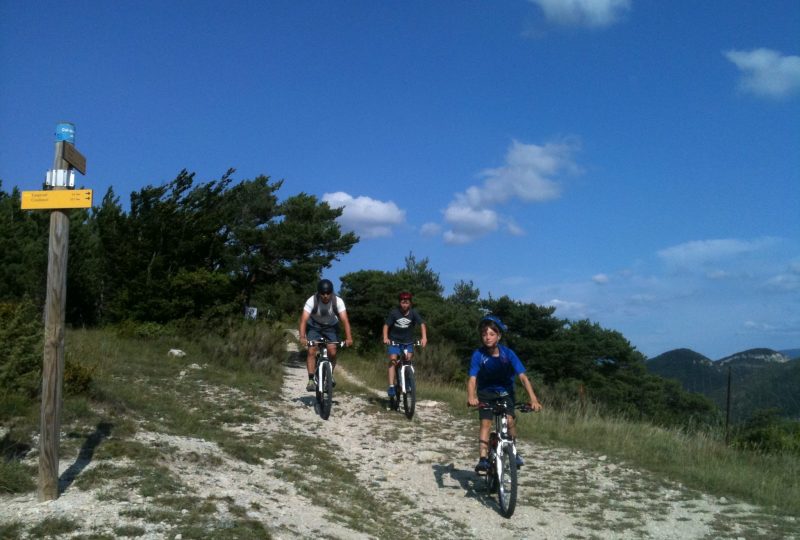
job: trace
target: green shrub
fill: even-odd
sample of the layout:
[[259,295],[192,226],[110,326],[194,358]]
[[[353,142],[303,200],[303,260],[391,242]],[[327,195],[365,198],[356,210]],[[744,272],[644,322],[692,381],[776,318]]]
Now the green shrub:
[[777,409],[758,410],[743,426],[738,429],[733,442],[734,447],[770,453],[789,453],[800,455],[800,422],[790,420],[780,417]]
[[144,322],[129,320],[119,323],[116,327],[116,331],[119,337],[130,338],[153,339],[166,336],[170,336],[173,332],[166,326],[156,322]]
[[458,357],[454,346],[448,342],[441,342],[428,345],[424,348],[419,347],[415,349],[414,365],[418,378],[434,383],[443,383],[462,382],[466,380],[466,374]]
[[26,301],[0,303],[0,390],[4,393],[19,393],[32,397],[38,393],[40,387],[43,346],[43,324],[40,314],[32,302]]
[[286,335],[283,329],[278,325],[266,325],[262,323],[237,319],[229,322],[223,326],[218,334],[205,334],[199,338],[204,355],[222,367],[234,367],[243,364],[254,370],[264,373],[270,373],[280,368],[286,355]]
[[35,489],[34,474],[30,468],[13,459],[8,461],[4,459],[0,459],[0,493],[22,493],[29,492]]
[[88,366],[76,361],[72,361],[68,357],[65,361],[64,377],[63,382],[65,395],[85,395],[90,393],[93,378],[96,368]]

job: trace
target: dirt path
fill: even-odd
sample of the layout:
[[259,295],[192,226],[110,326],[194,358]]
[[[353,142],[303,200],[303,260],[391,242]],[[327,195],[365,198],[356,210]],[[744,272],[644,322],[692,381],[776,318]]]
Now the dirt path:
[[[706,496],[610,462],[603,456],[592,456],[569,450],[519,444],[527,463],[521,472],[518,508],[510,520],[499,516],[495,498],[488,495],[472,469],[476,458],[474,441],[477,422],[466,422],[450,417],[438,403],[422,401],[410,423],[401,413],[386,410],[384,391],[368,388],[346,372],[343,362],[335,374],[363,388],[363,395],[337,394],[330,420],[319,419],[311,393],[301,398],[307,378],[302,360],[287,367],[282,399],[290,405],[289,416],[308,435],[325,437],[355,472],[358,479],[380,501],[389,505],[400,494],[414,502],[409,509],[396,511],[414,516],[416,536],[434,538],[492,537],[497,538],[743,538],[774,537],[772,517],[761,514],[753,507]],[[313,531],[295,530],[302,535]]]
[[[242,518],[242,514],[278,539],[311,538],[426,538],[437,539],[490,538],[605,539],[800,538],[793,530],[796,520],[765,515],[758,508],[709,497],[595,456],[564,449],[519,444],[525,459],[516,512],[510,520],[499,516],[495,498],[488,495],[474,472],[476,422],[453,419],[441,404],[422,399],[411,422],[401,413],[388,410],[383,390],[367,388],[341,365],[337,369],[338,386],[330,420],[322,420],[315,409],[314,394],[305,391],[306,377],[304,359],[297,353],[287,365],[280,399],[256,404],[260,411],[258,422],[227,426],[231,436],[249,443],[275,447],[274,457],[253,465],[234,459],[214,442],[140,430],[135,437],[150,446],[169,448],[167,463],[190,495],[215,502],[217,524]],[[131,492],[126,500],[102,495],[111,489],[107,486],[87,492],[71,485],[57,500],[38,504],[34,494],[0,497],[0,522],[37,523],[48,517],[80,518],[84,525],[63,538],[112,533],[122,525],[142,529],[136,538],[181,540],[169,522],[153,523],[147,516],[155,501]],[[223,387],[205,387],[198,392],[221,403],[240,391]],[[71,463],[61,462],[62,474]]]

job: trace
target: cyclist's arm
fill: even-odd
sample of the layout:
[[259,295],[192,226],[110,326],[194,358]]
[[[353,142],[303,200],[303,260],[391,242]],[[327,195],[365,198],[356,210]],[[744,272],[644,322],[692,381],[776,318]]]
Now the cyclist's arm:
[[307,323],[310,316],[310,313],[304,310],[303,311],[300,318],[299,325],[299,337],[301,344],[307,344]]
[[532,385],[529,380],[526,374],[524,373],[519,373],[518,377],[527,391],[529,399],[529,404],[534,411],[538,411],[541,410],[542,406],[534,392]]
[[348,347],[352,346],[353,342],[350,324],[348,316],[346,311],[342,311],[339,313],[339,317],[344,327],[345,335],[345,342]]
[[467,383],[467,401],[469,405],[474,407],[479,405],[479,401],[477,395],[477,380],[476,376],[470,376]]
[[388,335],[389,326],[385,323],[382,330],[383,342],[385,345],[389,345],[390,341]]
[[425,324],[424,322],[420,324],[421,334],[421,338],[420,343],[422,347],[425,347],[427,343],[427,329]]

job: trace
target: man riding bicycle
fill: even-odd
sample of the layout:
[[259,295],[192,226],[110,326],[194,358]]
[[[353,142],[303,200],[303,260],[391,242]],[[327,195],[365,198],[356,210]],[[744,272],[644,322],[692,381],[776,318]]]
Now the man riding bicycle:
[[[483,346],[474,352],[471,359],[467,389],[467,401],[470,406],[476,407],[481,403],[493,405],[503,400],[509,405],[508,426],[511,437],[516,440],[516,431],[514,407],[515,401],[515,386],[514,375],[517,375],[528,394],[528,402],[533,411],[539,411],[542,407],[525,372],[525,368],[515,352],[509,348],[499,344],[502,334],[507,332],[507,328],[497,316],[487,314],[480,322],[478,328]],[[479,412],[480,423],[479,436],[479,462],[475,468],[476,472],[486,472],[489,467],[488,457],[489,433],[492,427],[493,410],[481,408]],[[522,466],[524,461],[518,452],[516,456],[517,466]]]
[[[305,303],[299,324],[299,338],[301,343],[307,345],[309,341],[317,341],[323,338],[329,342],[327,346],[328,354],[332,366],[335,370],[338,336],[339,321],[343,323],[345,334],[345,344],[350,347],[353,343],[350,325],[344,301],[334,294],[332,281],[323,279],[318,282],[316,294],[311,296]],[[308,346],[307,360],[308,382],[306,390],[311,392],[315,390],[316,386],[314,381],[316,348]]]
[[387,352],[389,361],[388,372],[388,396],[391,398],[395,396],[395,370],[401,350],[399,344],[409,344],[406,356],[410,361],[413,356],[413,348],[411,344],[414,340],[414,327],[419,323],[421,334],[420,346],[425,347],[427,343],[427,333],[426,326],[421,316],[412,306],[412,294],[408,292],[401,292],[398,297],[399,305],[391,310],[383,326],[383,343],[388,346]]

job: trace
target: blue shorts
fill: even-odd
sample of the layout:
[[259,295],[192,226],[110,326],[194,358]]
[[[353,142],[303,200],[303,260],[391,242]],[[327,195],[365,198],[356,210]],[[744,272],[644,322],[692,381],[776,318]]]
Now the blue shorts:
[[413,344],[398,344],[394,345],[388,345],[387,350],[388,355],[395,355],[400,356],[402,350],[405,350],[407,355],[414,352],[414,348]]
[[307,339],[310,341],[318,341],[322,338],[332,342],[339,342],[338,336],[337,327],[319,328],[320,327],[307,326]]
[[[492,405],[504,400],[509,408],[509,414],[512,418],[516,417],[514,406],[515,404],[515,398],[514,394],[478,391],[478,398],[481,403],[486,403]],[[494,420],[494,415],[491,409],[479,409],[479,418],[482,420]]]

